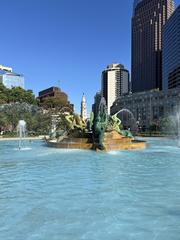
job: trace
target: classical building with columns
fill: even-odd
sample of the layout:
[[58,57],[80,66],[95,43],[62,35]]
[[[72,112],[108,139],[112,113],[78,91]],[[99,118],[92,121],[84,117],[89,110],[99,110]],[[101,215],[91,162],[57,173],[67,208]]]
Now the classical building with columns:
[[[123,109],[127,109],[127,110],[131,111],[134,116],[134,120],[138,123],[138,125],[145,129],[149,128],[150,125],[154,122],[156,122],[165,117],[175,115],[180,108],[180,88],[176,88],[166,91],[162,91],[154,90],[143,92],[131,94],[127,96],[123,96],[119,98],[116,100],[111,108],[111,114],[114,114],[118,112]],[[129,126],[130,122],[130,119],[126,118],[125,117],[123,124],[126,127],[131,127]]]

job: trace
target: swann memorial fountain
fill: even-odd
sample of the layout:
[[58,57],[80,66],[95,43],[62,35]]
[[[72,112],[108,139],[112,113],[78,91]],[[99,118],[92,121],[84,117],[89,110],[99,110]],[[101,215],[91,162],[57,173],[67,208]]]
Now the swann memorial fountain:
[[47,139],[46,140],[48,146],[50,147],[68,149],[83,149],[100,151],[123,150],[140,149],[146,147],[146,143],[142,141],[138,141],[134,139],[130,131],[124,130],[120,120],[117,116],[117,114],[111,116],[107,114],[106,102],[103,97],[98,105],[98,110],[91,113],[90,120],[86,123],[79,115],[66,112],[61,115],[57,123],[56,130],[56,134],[54,134]]

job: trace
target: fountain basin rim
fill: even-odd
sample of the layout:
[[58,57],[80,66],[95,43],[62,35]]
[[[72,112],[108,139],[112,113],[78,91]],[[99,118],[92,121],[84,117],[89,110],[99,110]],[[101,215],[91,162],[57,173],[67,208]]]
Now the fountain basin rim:
[[[95,148],[93,143],[89,143],[71,142],[57,142],[49,140],[46,139],[46,143],[48,147],[54,148],[65,149],[72,149],[89,150],[93,150],[94,152],[94,149],[101,152],[101,150],[98,150]],[[129,142],[123,143],[119,142],[119,144],[109,145],[111,144],[105,144],[105,152],[113,151],[128,150],[132,150],[145,149],[146,147],[146,142],[141,140],[132,140],[132,141],[128,143]]]

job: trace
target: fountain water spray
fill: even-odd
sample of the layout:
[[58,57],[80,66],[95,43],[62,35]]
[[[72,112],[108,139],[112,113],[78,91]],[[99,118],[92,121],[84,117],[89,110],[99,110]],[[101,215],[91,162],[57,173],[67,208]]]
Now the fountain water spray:
[[23,120],[19,120],[17,128],[17,131],[19,135],[19,151],[22,147],[22,141],[24,137],[25,139],[26,131],[26,122]]
[[178,147],[180,147],[180,107],[178,112],[177,110],[177,127],[178,129],[177,128],[178,132]]
[[124,117],[126,116],[128,119],[128,123],[132,126],[130,127],[135,129],[133,130],[137,130],[137,128],[138,128],[136,120],[132,112],[128,109],[122,108],[124,109],[122,109],[116,113],[124,124]]

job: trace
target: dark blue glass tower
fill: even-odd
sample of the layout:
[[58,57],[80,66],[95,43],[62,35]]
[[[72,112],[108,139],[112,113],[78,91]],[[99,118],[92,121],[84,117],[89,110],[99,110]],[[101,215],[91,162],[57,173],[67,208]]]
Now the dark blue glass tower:
[[163,61],[163,89],[165,90],[173,88],[180,87],[180,5],[179,5],[173,14],[169,19],[164,27],[163,32]]
[[132,87],[132,92],[139,92],[146,91],[154,89],[162,89],[162,33],[163,27],[169,18],[172,14],[174,10],[174,0],[135,0],[133,8],[132,25],[132,65],[131,69]]

